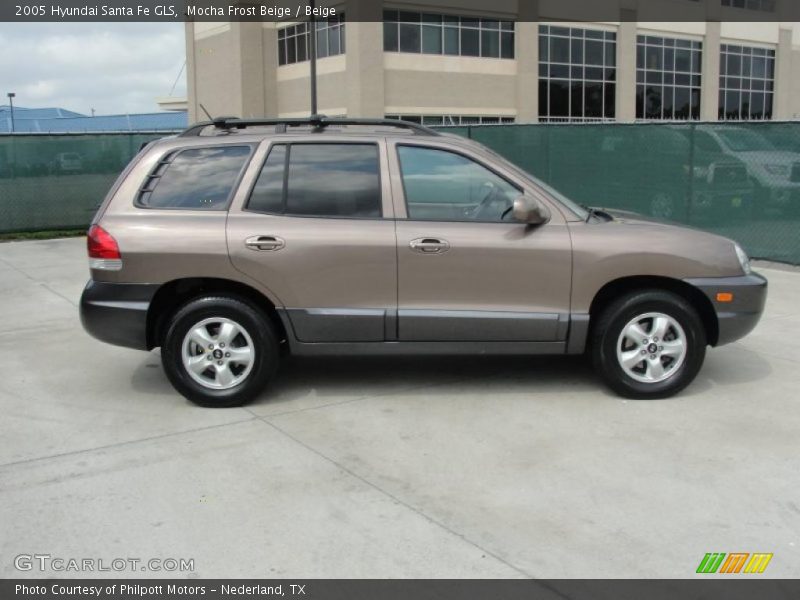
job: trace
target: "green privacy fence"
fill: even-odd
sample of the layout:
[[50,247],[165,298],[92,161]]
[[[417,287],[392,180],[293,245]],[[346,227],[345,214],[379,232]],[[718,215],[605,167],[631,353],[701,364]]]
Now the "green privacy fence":
[[735,239],[754,257],[800,264],[800,122],[737,122],[733,123],[639,124],[566,124],[451,127],[444,130],[468,137],[484,144],[580,203],[592,206],[623,209],[691,225]]
[[144,143],[168,134],[152,133],[24,135],[20,134],[0,136],[0,233],[81,228],[88,226],[96,208],[119,174]]
[[[490,125],[446,128],[449,132],[466,136],[484,144],[577,201],[592,206],[625,209],[702,228],[736,239],[755,257],[800,264],[800,122],[743,123]],[[81,135],[0,135],[0,232],[29,231],[85,227],[113,181],[144,142],[166,135],[159,133]]]

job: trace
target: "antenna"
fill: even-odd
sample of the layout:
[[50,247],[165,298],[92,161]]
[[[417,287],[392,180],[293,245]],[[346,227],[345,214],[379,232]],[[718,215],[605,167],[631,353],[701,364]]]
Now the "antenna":
[[212,121],[214,120],[210,113],[209,112],[201,102],[199,105],[210,121]]

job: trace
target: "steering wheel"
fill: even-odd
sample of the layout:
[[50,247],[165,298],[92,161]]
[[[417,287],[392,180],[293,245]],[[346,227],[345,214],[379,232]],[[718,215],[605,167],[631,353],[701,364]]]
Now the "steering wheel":
[[495,204],[502,202],[506,207],[502,212],[501,220],[504,220],[510,211],[508,199],[496,185],[488,181],[485,185],[488,189],[486,194],[472,211],[467,215],[474,220],[483,220],[482,218],[488,219],[495,216],[497,211],[494,207]]

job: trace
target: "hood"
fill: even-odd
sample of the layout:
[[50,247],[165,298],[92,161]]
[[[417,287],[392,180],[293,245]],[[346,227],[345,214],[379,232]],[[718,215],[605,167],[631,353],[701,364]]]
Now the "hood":
[[663,221],[625,210],[603,209],[600,216],[607,214],[606,220],[575,224],[573,241],[575,250],[581,252],[582,247],[590,249],[592,258],[595,262],[626,266],[622,270],[629,274],[658,275],[676,278],[701,277],[717,277],[741,275],[742,271],[735,249],[735,242],[725,237],[678,223]]
[[747,151],[737,152],[736,155],[748,164],[764,164],[791,165],[800,161],[800,154],[791,151],[771,150],[761,150],[759,151]]

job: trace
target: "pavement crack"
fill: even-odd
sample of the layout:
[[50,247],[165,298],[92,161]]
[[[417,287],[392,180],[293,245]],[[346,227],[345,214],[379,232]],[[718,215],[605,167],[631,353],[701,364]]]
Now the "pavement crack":
[[141,443],[205,431],[260,420],[258,416],[225,423],[206,426],[185,430],[173,432],[110,444],[38,457],[31,458],[0,464],[0,469],[2,469],[49,460],[72,456],[127,446],[135,445]]
[[54,289],[48,284],[35,278],[26,272],[4,258],[0,257],[0,261],[14,271],[21,275],[28,280],[39,285],[56,296],[66,301],[73,306],[77,308],[77,303]]
[[78,303],[64,295],[52,288],[48,284],[41,282],[38,283],[45,289],[64,300],[76,308],[78,307]]
[[[262,418],[273,418],[305,412],[345,405],[366,400],[371,400],[400,393],[407,393],[449,385],[461,383],[475,379],[479,379],[483,381],[494,379],[505,374],[502,370],[488,375],[457,377],[443,381],[414,385],[396,390],[369,394],[350,399],[327,403],[269,414]],[[256,413],[250,413],[257,416]]]
[[[265,417],[260,417],[246,408],[245,409],[280,434],[296,443],[359,481],[424,519],[435,526],[443,530],[516,572],[527,579],[539,579],[495,553],[483,547],[462,533],[456,531],[407,502],[403,500],[319,450],[299,439],[270,421]],[[565,597],[556,590],[545,585],[551,591]]]

